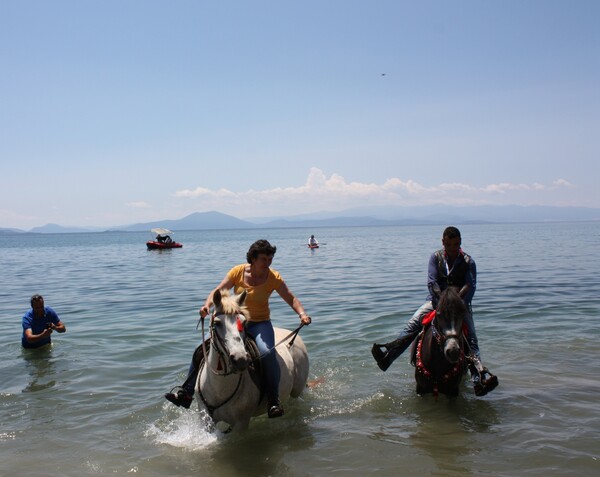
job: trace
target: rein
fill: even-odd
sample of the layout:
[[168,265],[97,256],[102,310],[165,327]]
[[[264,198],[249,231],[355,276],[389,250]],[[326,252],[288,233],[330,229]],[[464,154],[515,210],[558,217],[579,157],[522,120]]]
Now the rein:
[[[302,328],[306,324],[302,323],[302,324],[278,342],[272,347],[262,354],[257,358],[261,359],[268,354],[274,349],[290,338],[292,338],[288,344],[289,349],[294,343],[295,339],[299,333]],[[203,338],[204,338],[204,317],[201,317],[198,322],[196,326],[196,331],[201,322],[202,325],[202,334]],[[204,339],[203,340],[202,343],[204,356],[208,356],[206,352]],[[218,349],[215,348],[217,352],[221,355]],[[211,329],[211,338],[212,336],[212,327]],[[216,315],[213,314],[213,319]]]
[[272,347],[270,348],[259,356],[259,359],[261,359],[272,351],[284,342],[288,340],[290,338],[292,338],[288,344],[288,348],[290,348],[294,343],[295,339],[304,325],[304,323],[302,323],[302,324],[290,333],[285,337],[283,338]]
[[[223,406],[233,399],[233,398],[237,393],[241,385],[242,379],[243,374],[240,372],[238,382],[235,389],[231,395],[219,404],[215,405],[210,405],[205,398],[201,391],[200,387],[198,387],[198,393],[210,416],[212,417],[215,410]],[[205,360],[203,365],[207,365]]]

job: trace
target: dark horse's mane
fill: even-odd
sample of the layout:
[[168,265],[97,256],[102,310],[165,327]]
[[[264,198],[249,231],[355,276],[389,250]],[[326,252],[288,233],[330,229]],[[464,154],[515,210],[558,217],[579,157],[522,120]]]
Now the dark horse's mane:
[[447,287],[441,294],[438,301],[437,309],[441,313],[446,310],[463,315],[467,312],[467,308],[464,302],[455,287]]

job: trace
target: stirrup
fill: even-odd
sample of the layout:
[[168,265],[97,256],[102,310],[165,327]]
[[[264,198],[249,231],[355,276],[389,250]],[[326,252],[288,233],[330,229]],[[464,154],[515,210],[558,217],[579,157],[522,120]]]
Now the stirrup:
[[189,409],[194,398],[185,390],[180,386],[175,386],[170,392],[165,394],[164,397],[170,402],[179,407],[184,407],[185,409]]

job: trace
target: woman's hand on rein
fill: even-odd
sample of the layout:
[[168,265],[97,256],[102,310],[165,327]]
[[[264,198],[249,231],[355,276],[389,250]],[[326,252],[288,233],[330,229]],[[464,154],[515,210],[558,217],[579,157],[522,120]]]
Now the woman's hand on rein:
[[300,320],[303,325],[307,325],[311,324],[312,320],[310,316],[306,313],[304,312],[299,314]]
[[210,312],[210,308],[205,305],[204,306],[203,305],[199,311],[200,316],[203,318],[207,316]]

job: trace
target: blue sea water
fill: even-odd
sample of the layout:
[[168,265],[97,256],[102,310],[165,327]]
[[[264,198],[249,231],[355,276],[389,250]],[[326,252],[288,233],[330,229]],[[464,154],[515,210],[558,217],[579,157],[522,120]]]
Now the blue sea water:
[[[61,476],[103,475],[182,476],[257,476],[386,475],[495,476],[598,475],[600,471],[600,363],[600,257],[600,223],[462,225],[463,248],[475,258],[479,272],[474,314],[484,361],[500,379],[500,386],[486,397],[476,398],[468,382],[457,399],[416,396],[412,366],[404,355],[384,374],[369,355],[372,342],[392,339],[426,296],[426,265],[431,252],[440,247],[442,227],[427,226],[249,230],[177,232],[174,237],[185,247],[166,251],[146,251],[146,233],[118,233],[31,235],[0,235],[0,313],[4,330],[0,337],[0,475]],[[191,355],[201,336],[196,327],[200,303],[233,265],[244,262],[248,246],[257,238],[266,238],[278,247],[273,265],[313,317],[313,324],[300,332],[310,352],[311,378],[324,377],[323,383],[286,404],[286,415],[279,419],[254,418],[247,433],[226,435],[206,431],[204,416],[195,409],[183,410],[167,403],[161,396],[184,378]],[[33,293],[42,293],[67,326],[67,334],[53,336],[53,348],[40,352],[20,348],[21,318]],[[271,301],[273,322],[280,327],[295,328],[299,320],[276,294]],[[305,244],[311,232],[325,245],[311,252]]]

